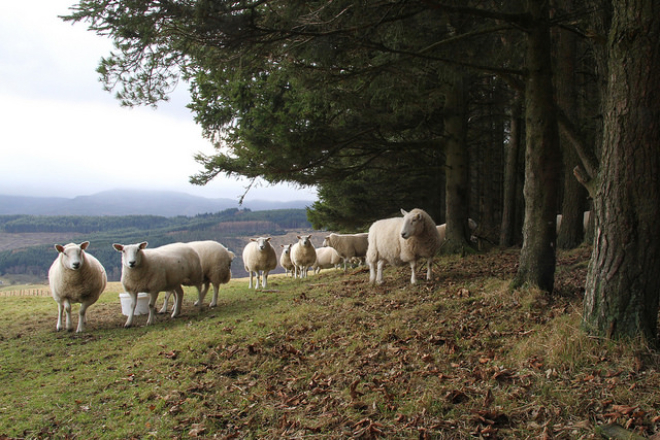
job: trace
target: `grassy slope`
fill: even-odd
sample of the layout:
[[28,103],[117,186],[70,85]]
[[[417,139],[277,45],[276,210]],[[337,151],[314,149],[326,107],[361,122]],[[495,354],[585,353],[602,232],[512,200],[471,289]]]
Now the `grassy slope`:
[[268,291],[248,291],[246,280],[235,280],[222,288],[219,308],[196,311],[191,303],[196,295],[188,291],[182,317],[159,316],[157,324],[144,328],[145,316],[139,317],[137,328],[124,329],[115,283],[88,312],[88,331],[81,335],[54,332],[57,308],[50,297],[1,298],[4,312],[0,316],[0,437],[61,438],[281,438],[410,437],[447,438],[497,437],[502,438],[598,438],[596,426],[612,420],[650,435],[660,428],[658,361],[640,344],[618,344],[588,337],[579,331],[580,293],[588,250],[560,257],[557,279],[559,295],[550,299],[531,291],[508,291],[507,284],[515,270],[518,254],[509,252],[441,260],[433,282],[410,286],[408,269],[386,271],[386,285],[373,288],[366,283],[369,274],[359,270],[346,274],[330,270],[301,281],[283,277],[271,278]]

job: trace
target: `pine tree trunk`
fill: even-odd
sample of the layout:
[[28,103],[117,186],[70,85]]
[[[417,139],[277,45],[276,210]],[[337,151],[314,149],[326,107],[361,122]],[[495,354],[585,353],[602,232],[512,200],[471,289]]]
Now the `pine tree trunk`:
[[658,237],[658,220],[660,216],[660,151],[658,143],[660,136],[660,28],[660,1],[632,0],[624,2],[614,2],[613,18],[608,40],[609,76],[604,118],[604,139],[594,207],[596,219],[594,248],[586,285],[584,316],[586,329],[598,335],[619,338],[643,336],[651,343],[657,343],[657,321],[660,284],[660,241]]
[[508,144],[506,147],[506,152],[504,178],[503,210],[500,234],[500,245],[504,247],[509,247],[514,245],[516,225],[516,206],[518,187],[518,163],[519,151],[521,147],[521,112],[519,98],[517,95],[512,104],[510,119],[510,135]]
[[518,272],[513,282],[514,287],[526,285],[549,292],[553,292],[556,261],[556,213],[562,163],[556,114],[554,108],[552,76],[551,42],[549,26],[548,1],[528,2],[528,7],[533,20],[529,30],[527,46],[527,59],[528,75],[526,83],[526,129],[525,188],[525,220],[523,228],[523,244]]
[[445,124],[445,130],[447,134],[446,151],[446,239],[442,248],[443,253],[452,254],[463,254],[469,245],[468,238],[468,185],[469,181],[467,140],[465,85],[462,78],[456,75],[457,79],[453,85],[448,88],[445,104],[446,111]]
[[[558,249],[573,249],[582,243],[584,235],[583,218],[587,197],[587,191],[575,177],[572,170],[580,164],[580,159],[572,144],[564,135],[560,137],[563,161],[563,194],[561,208],[562,220],[557,239]],[[557,54],[556,93],[558,105],[572,121],[578,121],[578,97],[576,69],[577,60],[576,51],[576,35],[571,31],[559,29],[557,33]]]

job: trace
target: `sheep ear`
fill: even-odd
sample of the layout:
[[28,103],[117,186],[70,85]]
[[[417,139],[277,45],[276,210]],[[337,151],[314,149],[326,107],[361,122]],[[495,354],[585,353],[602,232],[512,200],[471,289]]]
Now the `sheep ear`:
[[266,240],[268,243],[270,241],[272,237],[267,237]]
[[309,239],[311,239],[312,235],[311,234],[306,237]]
[[146,241],[139,243],[139,249],[141,249],[141,250],[147,247],[148,246],[148,242]]
[[401,212],[404,216],[408,214],[408,212],[403,209],[401,209]]
[[112,245],[114,249],[120,252],[122,252],[124,248],[124,246],[120,244],[116,243],[115,243]]
[[61,253],[62,252],[64,251],[64,247],[63,246],[59,244],[55,244],[54,247],[57,251]]
[[249,240],[255,242],[258,241],[257,239],[253,238],[252,238]]
[[89,241],[85,241],[80,244],[80,248],[84,250],[88,247],[90,243]]

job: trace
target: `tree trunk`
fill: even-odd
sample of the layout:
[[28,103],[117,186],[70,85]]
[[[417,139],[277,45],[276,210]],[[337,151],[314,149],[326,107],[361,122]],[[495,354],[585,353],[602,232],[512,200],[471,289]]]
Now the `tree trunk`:
[[642,336],[653,345],[657,343],[658,296],[660,289],[660,242],[657,231],[660,214],[660,150],[657,143],[660,138],[660,62],[660,1],[631,0],[626,2],[613,2],[613,17],[608,40],[609,78],[605,104],[603,146],[594,202],[595,222],[595,242],[586,285],[584,313],[585,327],[592,333],[608,337],[631,338]]
[[[583,218],[587,197],[587,191],[578,181],[573,174],[572,170],[580,164],[580,159],[572,144],[564,135],[560,139],[563,161],[563,194],[561,206],[562,222],[558,232],[557,243],[559,249],[573,249],[582,243],[584,235]],[[578,121],[578,97],[576,67],[577,62],[576,49],[576,37],[574,33],[560,28],[557,33],[557,56],[556,93],[558,105],[572,121]]]
[[556,261],[556,213],[562,163],[557,122],[553,96],[551,42],[549,24],[548,1],[528,1],[528,9],[533,19],[528,31],[527,54],[528,76],[526,82],[526,129],[525,188],[525,220],[523,228],[523,244],[518,272],[513,282],[513,288],[525,285],[536,287],[548,292],[553,292]]
[[468,186],[469,180],[467,139],[465,86],[461,77],[456,75],[457,79],[453,85],[448,87],[445,104],[445,130],[447,134],[446,151],[446,239],[442,248],[443,253],[452,254],[464,254],[466,249],[469,245],[468,210]]
[[519,97],[517,93],[511,106],[510,125],[510,134],[509,141],[506,147],[506,153],[504,179],[503,211],[500,234],[500,245],[504,247],[509,247],[513,245],[515,241],[516,221],[516,212],[518,185],[518,160],[521,143],[521,111]]

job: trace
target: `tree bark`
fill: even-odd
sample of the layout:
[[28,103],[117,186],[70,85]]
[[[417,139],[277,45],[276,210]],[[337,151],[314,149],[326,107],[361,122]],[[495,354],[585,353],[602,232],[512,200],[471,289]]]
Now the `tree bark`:
[[609,78],[605,104],[603,146],[594,202],[595,222],[595,241],[586,284],[584,312],[584,322],[588,331],[598,335],[617,338],[631,338],[642,336],[652,344],[657,344],[657,322],[660,285],[660,243],[657,230],[660,216],[660,152],[658,145],[660,130],[660,54],[660,1],[632,0],[624,2],[613,2],[613,17],[608,40]]
[[513,287],[527,285],[549,292],[553,292],[556,261],[556,214],[562,162],[553,93],[551,45],[548,6],[548,0],[528,2],[529,11],[533,19],[528,31],[527,56],[528,76],[526,82],[526,129],[525,188],[525,220],[523,228],[523,244],[518,272],[513,282]]
[[509,141],[506,147],[506,152],[504,178],[503,210],[500,234],[500,245],[504,247],[509,247],[513,245],[515,241],[516,221],[516,207],[518,187],[518,159],[521,146],[521,111],[519,97],[517,93],[511,106],[510,123],[510,136]]
[[445,130],[447,134],[446,151],[446,232],[445,241],[442,248],[443,253],[450,254],[464,254],[469,245],[468,210],[468,193],[469,179],[467,137],[467,128],[465,86],[463,78],[456,74],[455,83],[448,87],[445,104]]
[[[570,140],[565,135],[560,137],[560,141],[564,166],[563,171],[563,194],[561,206],[562,222],[558,232],[557,243],[559,249],[573,249],[582,243],[584,235],[583,218],[587,197],[586,189],[574,176],[572,170],[580,164],[580,160]],[[576,35],[572,32],[560,28],[556,33],[557,39],[557,58],[556,89],[557,103],[571,121],[579,121],[578,102],[577,77]]]

